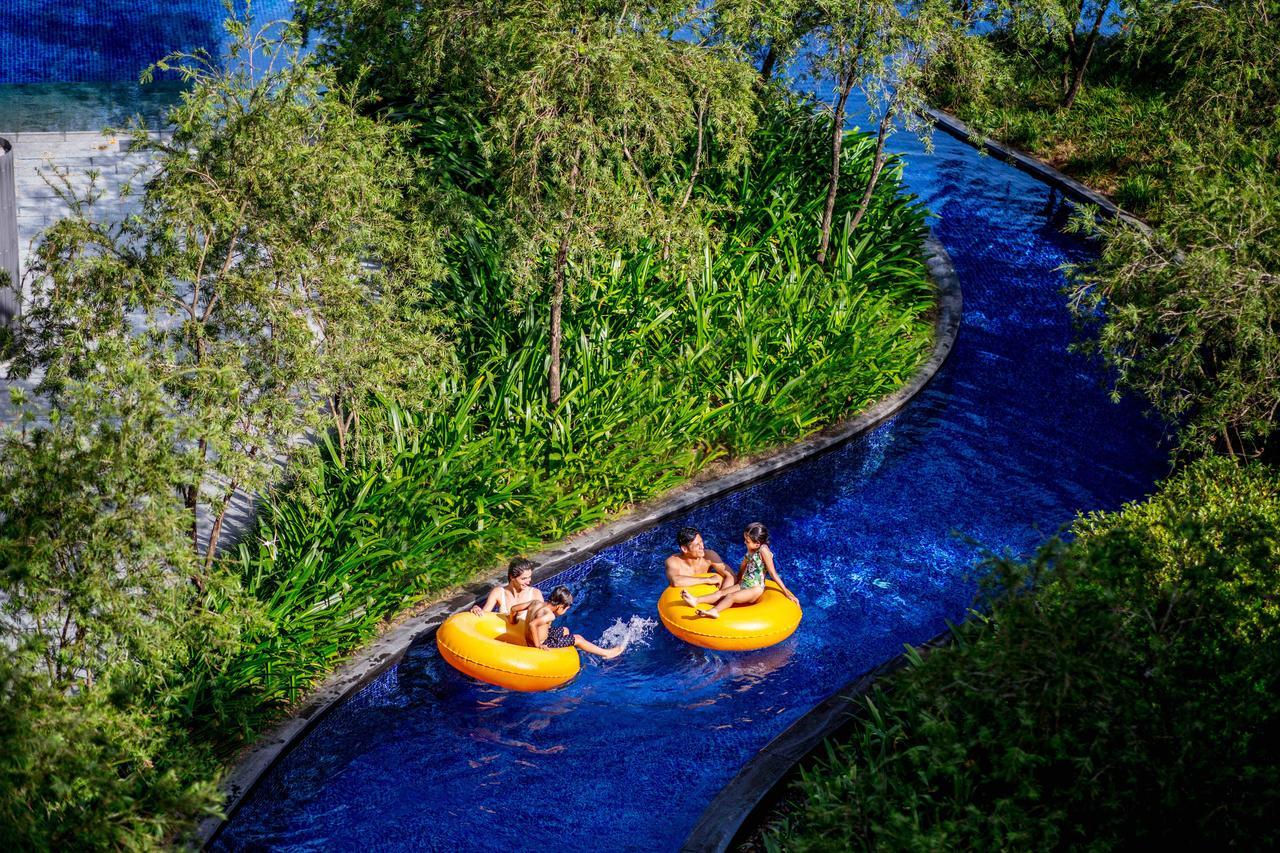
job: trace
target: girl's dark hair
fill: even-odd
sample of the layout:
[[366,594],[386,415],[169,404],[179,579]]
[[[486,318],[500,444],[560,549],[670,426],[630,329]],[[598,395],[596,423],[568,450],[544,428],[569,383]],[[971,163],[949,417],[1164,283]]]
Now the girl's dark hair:
[[751,541],[763,545],[768,544],[769,540],[769,534],[767,528],[761,522],[753,522],[745,528],[744,533]]
[[574,599],[573,595],[569,589],[565,586],[557,586],[546,599],[547,603],[553,606],[571,606]]
[[517,557],[510,561],[508,569],[508,579],[515,579],[526,571],[532,572],[536,565],[532,561],[522,557]]
[[700,534],[697,528],[688,526],[680,528],[676,535],[676,541],[679,547],[684,547],[690,545]]

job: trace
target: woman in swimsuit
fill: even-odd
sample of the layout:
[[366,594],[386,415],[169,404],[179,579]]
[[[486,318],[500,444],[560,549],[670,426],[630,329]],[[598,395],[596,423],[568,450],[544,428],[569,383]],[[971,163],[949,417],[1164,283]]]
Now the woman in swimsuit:
[[528,611],[525,623],[525,642],[530,648],[553,649],[572,647],[609,659],[616,657],[624,651],[626,644],[610,649],[604,649],[589,642],[579,635],[572,634],[567,627],[551,625],[555,618],[564,614],[573,603],[573,596],[567,587],[561,586],[555,589],[545,601],[529,602],[515,605],[508,616],[510,623],[515,626],[521,613]]
[[508,584],[492,587],[482,607],[478,605],[471,608],[470,612],[477,616],[495,610],[502,615],[508,614],[514,606],[524,603],[541,602],[543,598],[541,591],[531,585],[534,563],[528,559],[517,557],[510,562],[508,569]]
[[[769,535],[766,527],[762,523],[756,522],[747,526],[744,532],[744,543],[748,551],[741,564],[737,579],[737,583],[724,589],[696,597],[687,591],[681,593],[683,600],[702,617],[718,618],[723,610],[730,607],[750,605],[759,600],[764,593],[766,572],[788,598],[798,603],[797,597],[786,587],[776,570],[773,554],[768,545]],[[702,603],[715,603],[709,610],[698,610],[697,605]]]

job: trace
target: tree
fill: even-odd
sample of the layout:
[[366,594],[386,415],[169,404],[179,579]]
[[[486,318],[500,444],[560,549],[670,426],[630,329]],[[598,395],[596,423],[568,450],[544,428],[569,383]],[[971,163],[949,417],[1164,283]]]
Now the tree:
[[[460,127],[474,120],[485,142],[493,173],[493,208],[502,219],[503,252],[513,285],[512,304],[523,305],[534,293],[544,300],[550,349],[547,376],[549,406],[556,409],[562,396],[561,327],[566,300],[572,301],[573,278],[588,274],[590,259],[654,240],[669,258],[690,254],[707,236],[698,187],[710,169],[734,169],[744,155],[754,119],[754,73],[731,44],[690,42],[674,37],[684,26],[697,30],[707,10],[672,3],[647,6],[613,0],[489,3],[478,0],[438,0],[387,14],[386,8],[348,0],[329,0],[311,5],[310,18],[324,35],[325,53],[349,79],[357,79],[366,63],[374,69],[363,81],[398,109],[450,111]],[[713,138],[719,156],[708,157]],[[395,58],[414,56],[410,67]]]
[[172,484],[188,470],[186,431],[190,425],[169,407],[169,396],[137,341],[126,341],[125,351],[113,353],[82,379],[64,382],[57,406],[45,413],[32,402],[17,400],[25,416],[0,436],[0,640],[6,651],[0,674],[0,841],[6,848],[47,849],[86,845],[130,849],[155,846],[193,813],[211,813],[219,802],[216,787],[194,771],[202,752],[174,733],[197,686],[188,676],[197,660],[214,672],[239,648],[241,632],[262,627],[260,612],[229,569],[214,566],[202,595],[186,579],[196,561],[185,536],[185,509]]
[[1070,109],[1077,98],[1101,34],[1101,29],[1110,5],[1109,0],[1017,0],[1009,5],[998,3],[986,10],[985,17],[1012,39],[1012,44],[1042,72],[1052,74],[1052,67],[1046,69],[1041,61],[1058,66],[1060,105],[1063,109]]
[[905,4],[884,0],[828,0],[820,6],[823,22],[817,30],[813,74],[834,77],[836,90],[831,133],[831,162],[827,182],[827,196],[821,223],[817,262],[826,263],[839,185],[846,104],[855,85],[863,90],[878,124],[871,173],[848,227],[855,230],[864,218],[887,159],[885,144],[896,121],[901,121],[908,129],[925,135],[931,127],[919,115],[926,103],[924,88],[932,60],[963,43],[957,12],[947,3],[924,0]]
[[821,23],[821,12],[817,7],[794,0],[782,2],[765,2],[761,0],[725,0],[714,5],[713,32],[737,45],[748,55],[760,57],[760,78],[762,83],[768,83],[780,64],[784,65],[794,57],[806,35]]
[[1223,180],[1218,164],[1198,160],[1180,169],[1178,194],[1166,204],[1164,224],[1153,234],[1119,223],[1099,226],[1081,217],[1077,226],[1091,232],[1101,227],[1106,239],[1100,259],[1074,272],[1073,307],[1079,319],[1098,334],[1086,337],[1080,347],[1103,357],[1116,371],[1118,386],[1143,394],[1161,416],[1180,427],[1181,449],[1197,453],[1215,449],[1243,457],[1277,456],[1276,438],[1280,412],[1280,253],[1275,239],[1280,211],[1280,188],[1267,177],[1271,166],[1263,158],[1237,147],[1223,149],[1224,158],[1240,164]]
[[[145,177],[140,214],[115,226],[92,219],[93,191],[77,194],[68,175],[58,177],[73,214],[48,230],[33,255],[33,299],[17,331],[16,375],[42,370],[39,388],[58,411],[66,384],[93,374],[110,383],[113,359],[125,353],[143,360],[162,384],[168,408],[187,431],[174,440],[188,468],[173,478],[186,506],[192,550],[203,552],[192,578],[199,584],[213,562],[230,501],[238,489],[258,492],[278,475],[278,463],[307,431],[333,429],[340,449],[371,391],[422,399],[440,375],[444,353],[433,318],[418,309],[424,289],[439,270],[437,232],[416,210],[413,163],[399,153],[400,129],[362,115],[354,93],[301,55],[297,34],[288,28],[280,38],[248,33],[242,23],[230,21],[236,43],[228,71],[199,56],[173,56],[157,65],[162,70],[177,68],[193,87],[169,116],[174,131],[169,138],[135,130],[130,149],[149,155],[155,168]],[[271,70],[254,69],[253,57],[267,56]],[[209,518],[208,540],[201,543],[200,518]]]
[[533,284],[549,290],[549,332],[548,401],[553,410],[561,400],[561,320],[568,274],[576,263],[587,263],[603,249],[627,249],[649,240],[661,241],[669,252],[698,245],[707,237],[694,192],[707,162],[708,135],[715,134],[722,154],[715,168],[733,168],[745,152],[745,141],[754,122],[750,99],[752,74],[747,66],[725,60],[706,47],[675,41],[664,32],[666,20],[602,3],[586,9],[567,4],[552,7],[528,6],[507,21],[525,36],[507,42],[519,46],[501,64],[489,84],[495,92],[491,135],[507,190],[507,215],[512,226],[508,252],[518,291]]

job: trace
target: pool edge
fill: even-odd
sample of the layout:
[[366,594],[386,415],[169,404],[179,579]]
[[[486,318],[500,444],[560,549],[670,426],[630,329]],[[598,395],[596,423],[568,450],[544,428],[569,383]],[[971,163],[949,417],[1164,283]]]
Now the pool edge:
[[[893,416],[930,383],[950,355],[959,332],[962,310],[962,296],[959,280],[946,249],[930,230],[924,241],[924,258],[937,292],[937,313],[934,326],[934,345],[927,360],[904,385],[863,412],[831,428],[787,446],[770,455],[720,477],[681,489],[678,493],[639,508],[618,519],[576,535],[556,546],[529,556],[538,566],[533,575],[535,584],[595,555],[601,550],[639,534],[669,518],[776,475],[794,465],[837,448]],[[491,579],[473,582],[454,595],[395,626],[360,650],[352,659],[339,667],[310,695],[297,713],[269,730],[251,746],[218,785],[225,798],[226,818],[209,817],[199,823],[193,843],[199,850],[209,846],[268,772],[329,712],[398,661],[412,644],[428,637],[447,616],[483,596],[494,583]],[[763,750],[747,766],[759,759]]]
[[1041,159],[977,131],[955,116],[938,108],[924,107],[917,112],[938,129],[971,146],[1013,166],[1041,182],[1071,197],[1078,202],[1095,206],[1106,217],[1123,221],[1147,235],[1153,233],[1150,225],[1120,207],[1108,197],[1060,171]]
[[[706,808],[680,848],[683,853],[723,853],[740,837],[744,829],[758,824],[762,808],[794,768],[830,736],[854,719],[859,701],[882,678],[906,667],[909,659],[905,652],[854,678],[779,733],[733,776]],[[940,109],[925,106],[918,113],[943,132],[1014,167],[1080,203],[1094,205],[1105,218],[1118,219],[1148,235],[1153,231],[1147,223],[1122,209],[1108,197],[1028,153],[974,130],[960,119]],[[912,648],[922,653],[950,643],[951,628]]]

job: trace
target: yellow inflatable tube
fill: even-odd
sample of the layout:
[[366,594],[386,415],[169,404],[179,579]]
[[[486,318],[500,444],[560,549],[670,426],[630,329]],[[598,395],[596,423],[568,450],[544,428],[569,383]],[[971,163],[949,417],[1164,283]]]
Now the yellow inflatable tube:
[[522,639],[523,624],[515,627],[509,626],[505,618],[493,613],[484,613],[477,617],[468,611],[449,617],[436,632],[437,644],[442,657],[460,672],[487,683],[517,691],[530,692],[552,689],[570,681],[579,673],[580,663],[577,648],[541,649],[525,646]]
[[[767,579],[765,592],[757,602],[751,605],[730,607],[722,611],[718,619],[696,616],[694,610],[681,599],[681,592],[686,589],[695,597],[714,591],[718,585],[711,583],[682,588],[668,587],[659,598],[658,611],[661,621],[674,635],[694,645],[715,650],[742,651],[764,648],[785,640],[796,630],[803,616],[800,606],[789,599],[773,581]],[[698,609],[709,609],[706,604]]]

